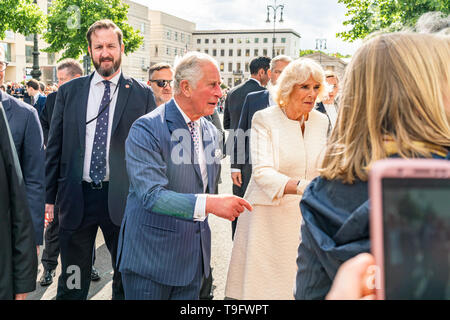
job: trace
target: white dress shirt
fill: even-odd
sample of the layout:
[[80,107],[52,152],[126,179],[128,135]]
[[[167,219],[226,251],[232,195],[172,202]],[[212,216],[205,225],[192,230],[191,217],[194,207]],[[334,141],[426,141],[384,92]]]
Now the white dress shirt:
[[[197,121],[194,121],[194,126],[196,131],[199,138],[199,147],[198,162],[200,169],[202,177],[203,185],[203,192],[206,192],[207,187],[208,183],[208,177],[207,173],[206,158],[204,152],[203,141],[202,137],[201,122],[199,118]],[[196,194],[197,199],[195,204],[194,215],[194,221],[204,221],[206,217],[206,202],[207,194]],[[178,109],[185,120],[186,124],[192,121],[182,110],[174,99],[175,104]]]
[[[103,82],[105,80],[95,71],[92,79],[90,85],[89,93],[86,116],[86,122],[87,122],[96,117],[100,111],[101,100],[102,100],[104,94],[105,86]],[[109,108],[109,113],[106,153],[106,174],[103,181],[109,181],[109,158],[110,142],[113,119],[118,95],[119,93],[119,88],[116,90],[121,74],[121,70],[115,77],[110,80],[110,99],[112,99]],[[93,146],[94,142],[97,120],[94,120],[86,126],[85,149],[83,176],[83,181],[92,182],[90,175],[90,166]]]
[[324,104],[324,107],[329,118],[331,123],[331,127],[334,128],[337,118],[337,110],[335,105],[333,104]]

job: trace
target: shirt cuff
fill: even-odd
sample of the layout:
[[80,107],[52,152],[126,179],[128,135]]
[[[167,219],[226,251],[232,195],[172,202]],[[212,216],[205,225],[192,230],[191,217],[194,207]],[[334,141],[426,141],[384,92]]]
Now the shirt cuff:
[[206,202],[207,194],[196,194],[197,198],[196,200],[193,218],[194,221],[204,221],[206,218]]
[[231,168],[231,173],[233,173],[237,172],[241,173],[241,170],[236,168]]

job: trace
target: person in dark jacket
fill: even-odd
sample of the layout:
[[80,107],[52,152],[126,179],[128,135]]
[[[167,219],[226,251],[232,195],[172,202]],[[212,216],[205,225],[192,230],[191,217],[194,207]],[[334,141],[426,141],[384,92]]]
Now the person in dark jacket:
[[36,248],[33,225],[27,202],[25,187],[20,168],[20,166],[4,110],[0,101],[0,221],[0,300],[24,300],[28,292],[34,291],[36,286],[37,268],[37,261]]
[[450,60],[450,38],[436,35],[395,33],[378,36],[365,43],[356,53],[346,71],[339,108],[339,115],[323,160],[321,174],[307,186],[300,204],[303,220],[301,228],[301,243],[298,249],[296,285],[294,294],[296,299],[323,299],[329,290],[338,269],[342,263],[360,253],[370,251],[369,228],[368,170],[373,162],[388,157],[415,158],[419,157],[445,159],[450,159],[450,109],[449,84],[445,79],[450,79],[448,64]]

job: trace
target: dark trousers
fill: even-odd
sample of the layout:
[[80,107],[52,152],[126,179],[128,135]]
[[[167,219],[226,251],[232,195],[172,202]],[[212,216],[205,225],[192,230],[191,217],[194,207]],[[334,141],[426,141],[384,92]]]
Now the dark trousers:
[[116,260],[118,240],[120,226],[117,226],[111,221],[108,210],[108,183],[103,183],[103,189],[92,189],[90,185],[83,182],[84,212],[83,220],[80,226],[75,230],[70,230],[60,227],[59,234],[62,271],[58,281],[57,300],[86,300],[88,295],[91,278],[92,258],[92,249],[94,245],[98,227],[100,227],[104,236],[106,245],[111,255],[111,260],[114,272],[112,287],[112,296],[113,300],[118,300],[124,298],[123,288],[120,274],[116,269]]
[[[54,212],[54,217],[53,221],[49,223],[45,230],[44,237],[44,249],[42,253],[41,262],[45,270],[53,270],[57,268],[58,262],[58,257],[60,252],[59,237],[59,214],[58,216],[59,208],[55,205]],[[94,242],[93,252],[92,265],[94,265],[96,257],[95,250],[95,244]]]

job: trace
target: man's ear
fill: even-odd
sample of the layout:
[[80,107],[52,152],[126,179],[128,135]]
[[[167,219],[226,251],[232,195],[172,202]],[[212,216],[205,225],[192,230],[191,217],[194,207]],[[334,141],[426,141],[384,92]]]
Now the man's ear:
[[180,83],[180,87],[181,91],[186,97],[190,97],[192,89],[188,80],[182,80]]

